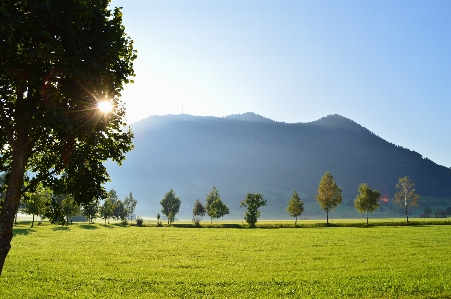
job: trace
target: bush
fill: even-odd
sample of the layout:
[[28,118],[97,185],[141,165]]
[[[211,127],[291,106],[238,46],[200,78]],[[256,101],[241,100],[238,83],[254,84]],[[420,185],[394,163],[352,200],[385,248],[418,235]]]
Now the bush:
[[200,217],[193,217],[192,221],[195,227],[200,227]]
[[144,221],[143,220],[141,217],[138,217],[136,220],[137,226],[142,226]]

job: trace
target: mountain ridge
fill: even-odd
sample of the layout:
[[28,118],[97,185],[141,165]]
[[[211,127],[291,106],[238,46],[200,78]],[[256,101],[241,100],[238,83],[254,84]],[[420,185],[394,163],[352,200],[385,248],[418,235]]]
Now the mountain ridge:
[[[145,202],[140,202],[144,214],[156,215],[159,210],[159,201],[171,187],[182,199],[183,214],[189,218],[191,207],[197,197],[202,201],[215,184],[227,205],[237,206],[247,192],[260,192],[268,201],[268,208],[261,215],[282,217],[287,214],[284,210],[292,192],[296,189],[304,201],[313,203],[319,181],[324,172],[330,171],[343,190],[344,202],[350,207],[360,183],[366,183],[372,188],[379,189],[385,197],[392,198],[397,179],[407,175],[417,183],[417,189],[420,194],[437,198],[451,197],[451,169],[438,165],[415,152],[389,143],[350,119],[334,114],[306,123],[291,123],[277,122],[253,113],[218,118],[187,115],[152,116],[133,124],[135,149],[128,154],[122,168],[107,165],[113,181],[107,186],[120,192],[127,184],[137,198],[146,198]],[[235,215],[240,209],[234,209]]]

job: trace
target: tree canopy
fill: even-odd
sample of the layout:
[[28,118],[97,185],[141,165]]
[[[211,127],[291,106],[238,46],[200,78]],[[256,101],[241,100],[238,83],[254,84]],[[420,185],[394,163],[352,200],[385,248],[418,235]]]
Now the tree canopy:
[[[109,9],[109,0],[74,0],[70,1],[50,0],[45,1],[25,0],[2,0],[0,7],[0,172],[8,172],[7,187],[0,215],[0,272],[11,246],[13,218],[23,192],[30,191],[39,183],[52,189],[55,194],[70,194],[77,203],[87,203],[92,200],[107,197],[103,185],[109,178],[103,163],[108,159],[121,163],[126,152],[132,149],[132,134],[125,122],[125,108],[119,97],[124,85],[130,82],[130,77],[134,76],[133,61],[136,57],[132,41],[125,33],[120,8]],[[97,105],[103,101],[108,101],[114,109],[108,113],[101,112]],[[28,170],[31,175],[27,188],[23,188],[24,176]]]
[[262,206],[266,206],[267,201],[263,199],[262,195],[258,193],[254,194],[248,192],[244,200],[240,202],[240,207],[245,207],[247,208],[245,212],[244,217],[245,221],[249,224],[250,227],[255,227],[255,224],[260,216],[260,212],[258,209]]
[[168,224],[172,223],[174,220],[175,216],[179,211],[181,203],[181,201],[177,196],[176,198],[175,192],[171,189],[170,191],[166,193],[164,197],[160,202],[162,208],[161,212],[168,218]]
[[217,199],[211,203],[210,208],[210,215],[212,219],[218,219],[228,214],[229,214],[229,208],[224,204],[220,198]]
[[342,191],[335,182],[333,177],[330,172],[326,172],[321,179],[318,187],[317,194],[315,198],[320,205],[323,210],[326,211],[326,215],[327,223],[328,225],[328,213],[334,210],[337,205],[341,204],[342,200]]
[[211,219],[211,224],[213,219],[217,219],[222,217],[225,215],[229,214],[229,210],[227,206],[223,203],[221,199],[218,191],[215,186],[214,186],[206,198],[206,204],[205,206],[207,214],[209,215]]
[[197,226],[199,225],[201,218],[202,217],[205,215],[206,211],[205,207],[204,206],[200,201],[201,200],[197,199],[194,205],[192,212],[193,219],[193,223]]
[[354,201],[354,205],[358,212],[362,213],[366,213],[366,220],[368,225],[368,212],[372,213],[374,211],[380,206],[378,200],[382,194],[377,190],[373,190],[366,184],[364,183],[359,185],[357,197]]

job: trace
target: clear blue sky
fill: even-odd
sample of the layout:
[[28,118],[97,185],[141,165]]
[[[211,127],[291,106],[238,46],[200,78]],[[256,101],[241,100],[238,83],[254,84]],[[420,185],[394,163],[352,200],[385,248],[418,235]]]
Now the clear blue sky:
[[111,5],[123,7],[125,32],[134,40],[138,55],[135,65],[137,76],[133,85],[128,85],[123,93],[123,99],[127,104],[127,118],[131,123],[152,115],[179,114],[183,110],[185,114],[216,116],[253,112],[277,121],[290,122],[309,122],[331,114],[340,114],[355,121],[386,140],[417,152],[439,164],[451,168],[451,1],[295,1],[189,1],[113,0]]

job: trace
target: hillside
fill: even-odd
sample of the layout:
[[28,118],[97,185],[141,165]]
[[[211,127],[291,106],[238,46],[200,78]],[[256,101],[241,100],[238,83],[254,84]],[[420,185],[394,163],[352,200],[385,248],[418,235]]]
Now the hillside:
[[122,198],[131,191],[138,200],[137,213],[144,216],[154,217],[160,210],[159,201],[171,187],[182,200],[182,208],[178,218],[189,219],[194,202],[198,197],[202,202],[213,186],[217,187],[223,200],[231,210],[230,218],[241,219],[243,212],[238,205],[247,192],[260,192],[268,201],[268,205],[261,209],[263,218],[286,218],[286,204],[295,188],[307,204],[305,214],[310,217],[322,217],[322,212],[314,200],[319,180],[326,171],[330,171],[343,191],[343,206],[337,213],[345,214],[354,213],[353,203],[359,184],[365,182],[372,188],[380,190],[384,198],[392,199],[397,179],[406,175],[416,182],[417,192],[423,196],[422,205],[446,205],[442,198],[451,197],[451,169],[438,165],[415,152],[387,142],[353,121],[338,115],[330,115],[313,122],[291,124],[273,121],[252,113],[221,118],[180,115],[153,116],[132,125],[135,149],[129,153],[122,167],[106,164],[113,180],[105,187],[115,189]]

